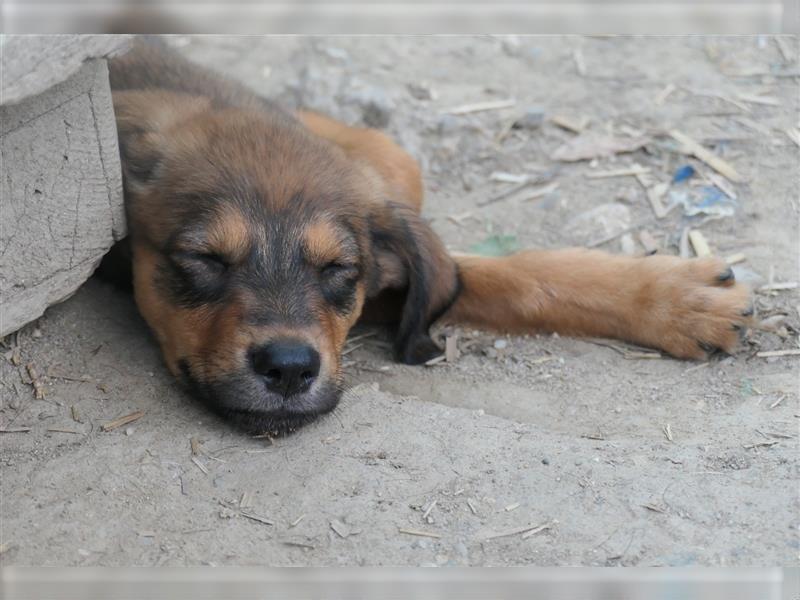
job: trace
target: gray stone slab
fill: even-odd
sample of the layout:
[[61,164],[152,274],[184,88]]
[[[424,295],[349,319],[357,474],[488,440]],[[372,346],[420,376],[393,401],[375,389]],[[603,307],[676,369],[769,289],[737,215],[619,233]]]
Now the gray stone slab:
[[0,104],[13,104],[31,96],[40,94],[52,86],[64,81],[77,72],[87,59],[107,57],[125,50],[129,36],[112,35],[73,35],[39,36],[4,35],[0,37],[0,67],[2,74],[0,81]]
[[91,274],[111,245],[125,235],[125,225],[120,166],[115,123],[105,60],[96,59],[88,61],[69,79],[19,103],[0,107],[0,148],[2,152],[2,178],[0,188],[0,336],[8,334],[40,316],[49,305],[69,297]]

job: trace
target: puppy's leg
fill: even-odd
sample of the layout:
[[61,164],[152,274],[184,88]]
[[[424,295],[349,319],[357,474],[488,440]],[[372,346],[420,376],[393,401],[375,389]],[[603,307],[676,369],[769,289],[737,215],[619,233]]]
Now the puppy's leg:
[[711,258],[684,260],[676,257],[660,256],[634,258],[581,249],[567,249],[555,251],[528,251],[501,258],[456,256],[463,285],[462,293],[442,320],[514,333],[542,331],[571,335],[617,338],[660,349],[680,358],[703,358],[712,347],[731,352],[738,339],[737,330],[747,324],[751,313],[748,288],[734,282],[732,271],[722,260]]

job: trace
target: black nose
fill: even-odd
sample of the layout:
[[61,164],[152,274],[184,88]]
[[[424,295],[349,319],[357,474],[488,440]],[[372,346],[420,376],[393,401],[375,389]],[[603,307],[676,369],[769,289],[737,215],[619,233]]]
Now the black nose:
[[318,375],[320,367],[320,357],[317,351],[309,345],[293,341],[276,341],[263,346],[254,351],[252,357],[254,370],[264,377],[268,389],[287,397],[293,394],[307,390]]

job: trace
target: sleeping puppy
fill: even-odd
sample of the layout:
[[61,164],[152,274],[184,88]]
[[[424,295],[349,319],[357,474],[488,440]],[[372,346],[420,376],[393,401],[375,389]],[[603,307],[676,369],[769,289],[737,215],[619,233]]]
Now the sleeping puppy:
[[349,329],[361,318],[380,321],[393,328],[395,358],[406,364],[420,364],[441,353],[428,331],[437,320],[514,333],[539,332],[614,337],[661,349],[679,358],[702,358],[713,349],[732,350],[751,315],[748,290],[735,282],[731,269],[720,259],[682,260],[671,256],[625,257],[587,250],[527,251],[503,258],[451,255],[420,214],[423,192],[419,168],[413,159],[379,131],[347,126],[316,113],[287,111],[157,45],[137,42],[130,52],[109,62],[123,168],[133,285],[137,306],[158,339],[168,368],[213,409],[251,431],[287,432],[334,408],[340,395],[341,354]]

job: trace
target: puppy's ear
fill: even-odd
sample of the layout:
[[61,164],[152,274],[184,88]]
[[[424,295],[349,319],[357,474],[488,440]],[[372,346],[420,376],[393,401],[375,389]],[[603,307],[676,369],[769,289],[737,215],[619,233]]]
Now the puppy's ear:
[[428,333],[430,327],[453,303],[459,291],[459,279],[455,263],[446,251],[441,241],[426,222],[408,206],[388,202],[370,216],[373,264],[369,277],[367,296],[372,299],[383,291],[392,290],[402,293],[402,303],[394,348],[396,359],[407,364],[420,364],[442,353]]
[[210,101],[205,98],[154,90],[143,91],[117,91],[112,94],[117,126],[123,173],[126,190],[135,194],[143,192],[157,178],[159,166],[169,148],[172,130],[183,122],[210,108]]

